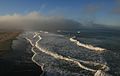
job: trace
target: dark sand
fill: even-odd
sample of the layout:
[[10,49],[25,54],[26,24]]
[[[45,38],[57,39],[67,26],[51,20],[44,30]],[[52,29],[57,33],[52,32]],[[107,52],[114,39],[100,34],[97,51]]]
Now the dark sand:
[[[33,54],[30,49],[30,47],[31,47],[29,43],[28,43],[23,39],[19,39],[21,40],[14,40],[15,43],[17,43],[13,45],[15,45],[13,49],[10,49],[9,49],[4,53],[0,54],[0,76],[40,76],[40,75],[42,72],[40,67],[34,63],[31,59],[33,55]],[[12,48],[13,43],[11,43],[10,47],[11,45],[11,48]],[[12,39],[11,42],[13,42],[13,41]]]

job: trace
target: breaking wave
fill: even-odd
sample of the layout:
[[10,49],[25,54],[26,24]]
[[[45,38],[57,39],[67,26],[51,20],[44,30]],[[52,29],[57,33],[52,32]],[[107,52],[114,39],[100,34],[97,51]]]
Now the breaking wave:
[[102,52],[106,50],[106,49],[98,47],[95,47],[91,45],[87,44],[80,43],[79,41],[74,39],[75,38],[70,38],[70,41],[76,43],[78,46],[86,48],[90,50],[92,50],[96,52]]
[[[105,74],[107,73],[105,72],[109,70],[109,68],[106,64],[96,63],[98,62],[86,61],[80,60],[73,58],[63,56],[57,53],[52,52],[41,47],[40,46],[38,42],[40,42],[41,39],[42,41],[42,36],[41,38],[40,33],[36,32],[34,32],[34,34],[33,38],[31,39],[27,37],[26,38],[27,41],[30,42],[31,46],[32,44],[32,48],[31,49],[34,54],[32,58],[33,62],[34,62],[42,68],[44,72],[44,67],[43,69],[44,65],[43,63],[43,65],[39,64],[35,59],[34,61],[34,57],[35,57],[37,53],[34,51],[34,47],[35,48],[44,53],[56,59],[65,60],[67,62],[72,62],[74,64],[78,65],[78,67],[91,72],[94,72],[94,76],[106,76],[109,74]],[[105,49],[97,47],[93,47],[92,45],[87,45],[83,44],[76,40],[72,38],[70,38],[70,41],[75,43],[79,46],[92,50],[98,51],[102,51],[105,50]],[[90,64],[95,65],[100,65],[101,67],[101,69],[93,69],[83,65],[81,63],[87,64],[88,65],[92,65]],[[35,38],[39,38],[34,42],[33,43],[34,40],[33,39]],[[49,32],[45,32],[45,34],[47,33]]]

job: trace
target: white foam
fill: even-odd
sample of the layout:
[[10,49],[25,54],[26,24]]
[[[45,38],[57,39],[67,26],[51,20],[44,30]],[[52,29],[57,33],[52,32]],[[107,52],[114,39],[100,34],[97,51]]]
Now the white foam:
[[105,49],[106,51],[106,49],[98,47],[95,47],[91,45],[87,44],[80,43],[79,41],[72,38],[70,38],[70,41],[76,43],[78,46],[86,48],[90,50],[92,50],[98,52],[103,52]]
[[[29,41],[32,46],[32,49],[31,48],[32,51],[34,54],[32,58],[33,62],[34,62],[38,65],[41,66],[43,65],[41,65],[37,62],[34,60],[35,55],[37,54],[33,49],[33,48],[37,48],[38,50],[53,57],[56,59],[59,59],[64,60],[70,62],[71,62],[78,65],[80,68],[90,71],[95,72],[95,76],[96,76],[97,73],[99,69],[97,70],[92,69],[85,66],[81,64],[81,62],[87,64],[101,65],[102,67],[101,68],[109,67],[107,65],[93,62],[85,61],[72,58],[68,57],[65,57],[56,53],[52,52],[40,47],[41,46],[37,43],[41,40],[42,40],[42,37],[38,34],[40,33],[35,32],[34,36],[32,37],[34,38],[38,37],[38,39],[35,43],[34,45],[32,42],[33,41],[28,38],[26,38],[28,42]],[[77,40],[75,40],[71,38],[70,39],[71,41],[77,43],[77,45],[81,45]],[[85,45],[83,44],[82,44],[83,47]],[[90,46],[89,45],[89,47],[90,47]],[[92,46],[91,45],[91,47],[92,47]],[[99,76],[100,76],[100,75],[99,74]]]

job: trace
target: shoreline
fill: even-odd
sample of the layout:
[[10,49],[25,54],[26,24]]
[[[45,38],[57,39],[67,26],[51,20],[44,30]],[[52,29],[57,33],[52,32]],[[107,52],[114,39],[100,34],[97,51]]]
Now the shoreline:
[[[38,37],[38,39],[34,42],[32,42],[32,40],[28,38],[26,38],[27,42],[28,40],[32,47],[31,49],[34,54],[33,57],[34,59],[34,57],[37,53],[32,49],[36,47],[38,50],[54,58],[60,60],[58,59],[63,60],[64,60],[68,62],[71,62],[77,65],[81,68],[92,72],[95,72],[95,75],[99,73],[104,74],[102,73],[106,74],[105,71],[108,71],[108,67],[106,65],[98,63],[92,62],[87,61],[79,60],[72,58],[65,57],[56,53],[46,50],[40,47],[39,48],[38,42],[42,39],[40,35],[38,35],[40,34],[35,32],[35,33],[33,37],[33,38]],[[87,64],[101,65],[103,69],[106,69],[104,70],[103,71],[99,69],[97,70],[92,69],[85,66],[81,64],[81,62]],[[42,66],[40,64],[33,59],[34,62],[40,66]],[[34,41],[34,40],[33,39],[33,41]]]
[[[30,52],[29,48],[27,52],[26,48],[31,46],[25,42],[24,39],[20,38],[22,39],[15,38],[11,41],[11,45],[10,45],[12,49],[9,49],[9,53],[7,50],[6,54],[2,54],[0,57],[0,68],[1,66],[0,70],[0,74],[3,76],[7,76],[9,75],[16,76],[20,76],[24,75],[29,76],[39,76],[41,73],[41,68],[32,61],[31,58],[33,54],[32,52],[31,54],[31,50]],[[14,47],[15,49],[12,48],[14,43],[15,46]],[[23,34],[21,33],[17,35],[18,38],[20,34]],[[12,42],[17,42],[17,44],[15,43]]]

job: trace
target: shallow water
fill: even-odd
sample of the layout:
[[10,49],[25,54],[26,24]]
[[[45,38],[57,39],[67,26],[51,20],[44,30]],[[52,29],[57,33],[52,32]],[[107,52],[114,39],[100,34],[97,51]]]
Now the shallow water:
[[[58,75],[59,76],[73,75],[74,76],[81,75],[88,76],[92,76],[95,74],[90,70],[86,70],[85,67],[90,68],[97,70],[98,70],[102,67],[99,66],[99,64],[103,64],[107,65],[107,63],[102,54],[99,54],[92,51],[87,48],[81,47],[80,47],[74,43],[70,41],[68,37],[63,37],[65,36],[51,33],[40,32],[37,32],[38,36],[34,31],[32,34],[30,32],[28,37],[27,38],[28,42],[30,41],[30,43],[34,46],[32,47],[37,47],[33,49],[35,53],[35,55],[33,59],[39,64],[43,66],[43,71],[49,76],[49,74],[54,76]],[[92,61],[94,63],[99,63],[98,66],[94,66],[88,63],[86,65],[86,61]],[[86,67],[79,66],[75,63],[79,63],[84,66]],[[74,61],[74,60],[74,59],[79,61],[80,62]],[[82,59],[82,63],[81,61]],[[43,64],[45,65],[42,65]]]

